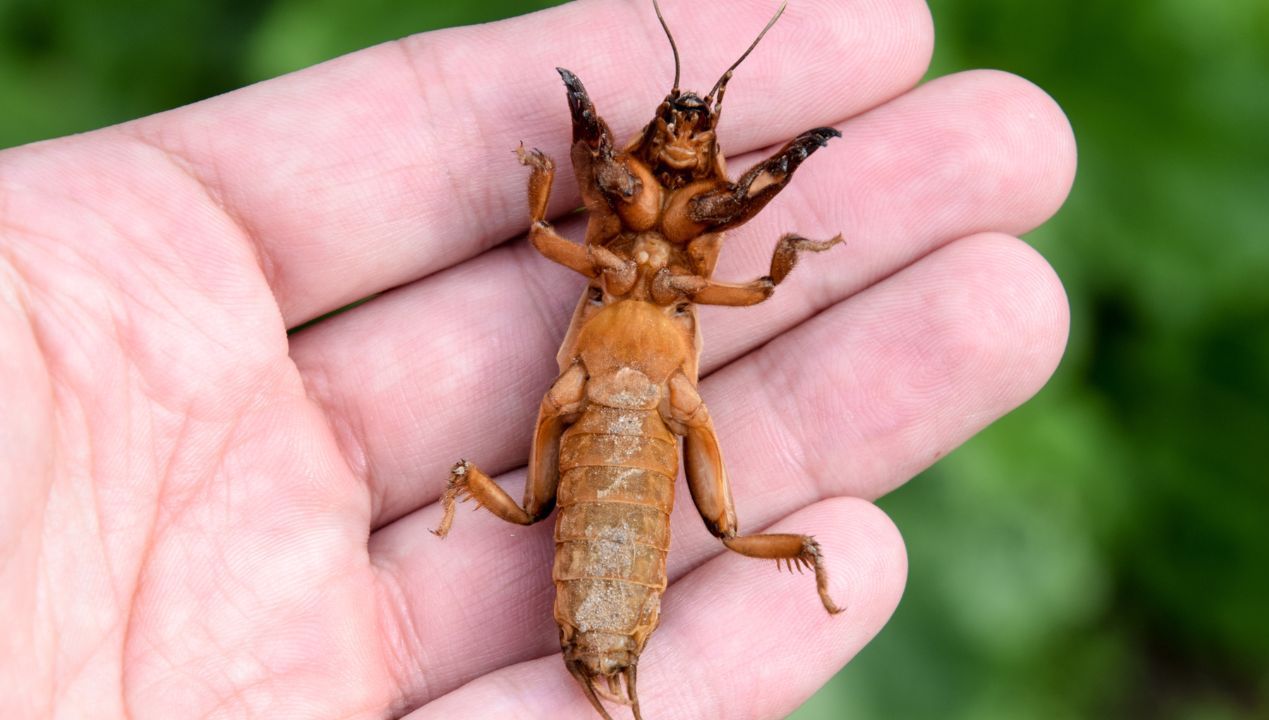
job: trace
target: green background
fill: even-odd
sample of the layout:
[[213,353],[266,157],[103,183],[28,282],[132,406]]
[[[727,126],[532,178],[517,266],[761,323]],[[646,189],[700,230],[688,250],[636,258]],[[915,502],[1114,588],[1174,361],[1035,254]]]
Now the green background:
[[[1072,197],[1056,218],[1027,238],[1049,258],[1069,290],[1073,315],[1071,346],[1055,378],[1037,398],[880,503],[903,529],[911,557],[909,588],[890,626],[795,718],[1269,718],[1269,263],[1269,3],[1264,0],[934,0],[937,46],[931,77],[973,67],[998,67],[1025,76],[1048,90],[1068,111],[1080,144],[1080,167]],[[0,148],[96,127],[189,102],[411,32],[523,13],[554,2],[470,0],[462,6],[418,0],[165,2],[0,0]]]

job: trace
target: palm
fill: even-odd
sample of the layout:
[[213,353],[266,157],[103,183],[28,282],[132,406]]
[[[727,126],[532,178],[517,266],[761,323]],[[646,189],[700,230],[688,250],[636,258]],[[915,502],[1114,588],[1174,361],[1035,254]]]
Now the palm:
[[[588,62],[606,42],[602,27],[577,50],[526,47],[557,24],[621,13],[598,2],[502,23],[497,48],[468,31],[417,37],[160,117],[0,155],[0,329],[4,342],[0,437],[8,468],[0,540],[6,553],[0,615],[8,619],[4,716],[375,718],[417,706],[424,717],[537,716],[566,706],[580,718],[591,712],[556,657],[549,611],[549,528],[509,529],[482,515],[463,515],[445,544],[427,534],[449,463],[466,454],[490,470],[512,471],[525,460],[528,427],[578,282],[516,244],[489,248],[524,226],[523,178],[510,151],[521,138],[562,158],[568,119],[550,64],[572,64],[620,135],[637,128],[665,89],[648,78],[625,90],[644,101],[637,114],[618,108],[619,81]],[[790,710],[874,634],[892,610],[903,581],[902,547],[886,520],[867,502],[823,498],[880,496],[1037,389],[1059,356],[1065,329],[1060,290],[1041,260],[1014,241],[979,231],[1025,232],[1057,208],[1069,184],[1071,150],[1063,118],[1036,90],[1004,75],[968,74],[939,81],[865,113],[913,84],[929,55],[924,9],[896,1],[894,9],[806,3],[782,21],[783,32],[817,40],[744,69],[829,86],[841,64],[879,69],[871,85],[820,97],[767,98],[737,77],[720,135],[737,168],[751,161],[743,154],[817,124],[839,123],[846,139],[807,165],[788,192],[725,247],[720,276],[750,277],[781,230],[844,231],[852,248],[808,263],[764,307],[706,313],[705,396],[718,416],[742,524],[756,529],[802,509],[789,525],[818,531],[849,613],[835,621],[820,616],[809,581],[778,579],[770,565],[720,555],[691,509],[679,507],[664,627],[649,647],[640,682],[646,712],[656,717],[777,717]],[[765,14],[721,10],[676,22],[683,39],[723,26],[747,37]],[[376,300],[289,338],[285,330],[347,302],[401,284]],[[724,68],[735,48],[699,44],[687,67]],[[763,656],[782,680],[755,686],[738,669]],[[824,26],[866,29],[852,39],[813,34]],[[577,201],[566,177],[560,180],[555,212]],[[438,58],[464,64],[462,79],[436,73]],[[823,649],[811,668],[790,637]],[[665,64],[651,39],[643,63]]]
[[[47,483],[48,505],[30,530],[43,536],[37,585],[52,607],[36,608],[36,620],[62,620],[64,625],[37,624],[26,651],[53,654],[55,668],[87,663],[78,682],[95,690],[65,699],[82,704],[74,715],[86,717],[119,692],[101,694],[99,684],[122,678],[131,692],[117,712],[167,706],[171,717],[253,709],[263,698],[340,717],[389,696],[378,614],[382,603],[366,549],[370,507],[367,491],[343,461],[326,418],[305,395],[301,377],[289,356],[283,320],[241,236],[184,212],[206,204],[185,182],[166,191],[159,207],[139,201],[136,189],[171,184],[173,166],[148,162],[146,147],[136,143],[126,188],[113,183],[120,165],[91,159],[96,138],[82,143],[70,189],[33,187],[11,194],[13,240],[34,333],[18,345],[15,360],[27,373],[9,378],[20,398],[10,419],[28,426],[53,448],[32,445],[19,462]],[[99,225],[100,217],[137,219],[143,233],[125,223]],[[33,229],[63,217],[55,233],[36,238]],[[20,158],[10,177],[26,171]]]

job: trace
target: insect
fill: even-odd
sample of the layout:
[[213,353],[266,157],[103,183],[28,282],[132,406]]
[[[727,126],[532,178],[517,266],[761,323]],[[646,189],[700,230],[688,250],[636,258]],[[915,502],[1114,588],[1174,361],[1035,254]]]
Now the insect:
[[675,81],[649,124],[620,149],[576,74],[557,68],[566,86],[573,131],[571,157],[589,219],[584,245],[558,235],[545,218],[556,165],[540,151],[516,151],[529,172],[530,243],[543,255],[589,279],[558,355],[560,374],[542,400],[532,440],[523,506],[466,459],[453,466],[442,500],[443,516],[436,533],[443,538],[451,529],[456,504],[470,497],[505,521],[526,525],[541,521],[557,506],[554,609],[565,664],[599,714],[611,720],[599,696],[631,706],[635,719],[642,720],[635,684],[638,658],[659,620],[661,596],[667,585],[666,557],[681,439],[685,475],[690,494],[708,529],[728,548],[743,555],[813,569],[821,601],[829,614],[841,611],[829,596],[819,545],[812,537],[792,534],[741,535],[712,419],[697,390],[700,343],[696,305],[748,306],[766,300],[794,266],[800,251],[824,251],[841,241],[841,235],[819,242],[788,233],[778,240],[767,275],[743,284],[712,280],[724,232],[750,220],[786,185],[801,162],[839,133],[831,128],[810,129],[732,182],[728,179],[716,135],[724,93],[734,71],[783,13],[784,5],[704,98],[679,88],[679,52],[657,2],[652,2],[675,56]]

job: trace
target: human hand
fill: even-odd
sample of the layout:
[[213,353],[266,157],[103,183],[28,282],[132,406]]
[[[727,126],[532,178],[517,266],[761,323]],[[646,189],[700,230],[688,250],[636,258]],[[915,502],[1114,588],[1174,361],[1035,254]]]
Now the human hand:
[[[464,455],[520,484],[534,410],[555,371],[554,352],[582,282],[511,239],[525,229],[524,174],[511,151],[520,140],[566,158],[570,122],[554,65],[575,69],[621,139],[647,121],[669,84],[671,55],[649,6],[598,0],[491,25],[418,35],[166,114],[0,154],[0,639],[0,717],[284,718],[469,717],[594,716],[560,659],[550,609],[550,523],[516,529],[484,513],[464,514],[447,542],[431,537],[449,465]],[[642,657],[639,691],[648,717],[784,717],[879,631],[899,599],[906,569],[900,536],[870,500],[897,486],[1039,389],[1065,344],[1067,314],[1061,287],[1043,259],[1014,237],[1049,218],[1067,194],[1075,161],[1069,128],[1055,104],[1025,81],[992,71],[958,74],[911,89],[926,69],[932,40],[927,9],[915,0],[856,3],[802,1],[793,7],[733,80],[719,133],[734,172],[803,129],[834,123],[844,135],[815,157],[772,205],[726,241],[718,278],[748,278],[762,269],[780,232],[845,233],[848,245],[804,263],[767,304],[747,309],[703,308],[705,395],[723,441],[742,527],[813,531],[823,544],[842,616],[824,614],[810,578],[777,574],[773,565],[723,553],[690,507],[678,507],[662,626]],[[707,88],[769,16],[770,3],[748,2],[666,9],[684,56],[684,87]],[[553,216],[578,204],[569,168],[560,167]],[[374,300],[287,338],[287,329],[380,291]],[[578,219],[556,225],[577,238]]]

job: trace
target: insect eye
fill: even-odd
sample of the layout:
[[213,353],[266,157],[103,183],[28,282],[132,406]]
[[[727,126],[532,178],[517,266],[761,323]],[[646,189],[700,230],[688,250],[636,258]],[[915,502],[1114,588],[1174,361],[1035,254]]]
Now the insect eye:
[[602,288],[592,286],[588,290],[588,302],[594,305],[599,305],[603,303],[604,295]]

